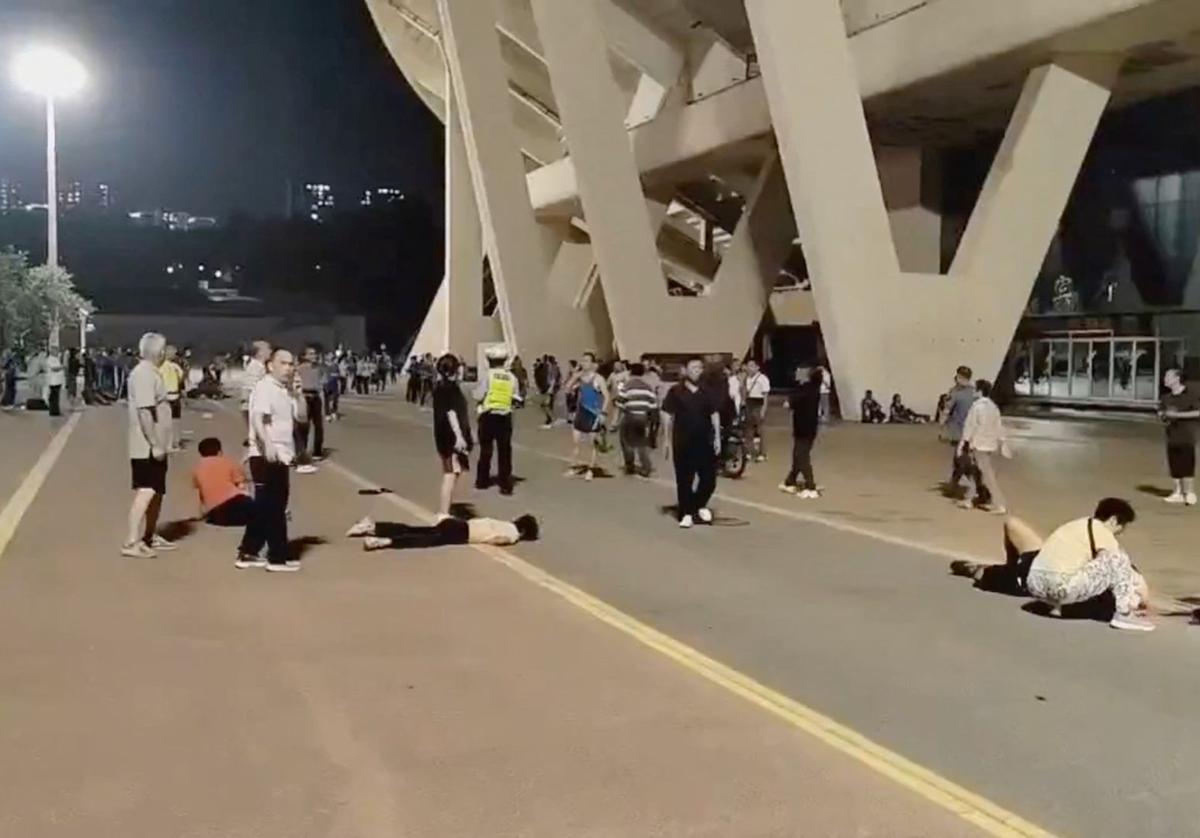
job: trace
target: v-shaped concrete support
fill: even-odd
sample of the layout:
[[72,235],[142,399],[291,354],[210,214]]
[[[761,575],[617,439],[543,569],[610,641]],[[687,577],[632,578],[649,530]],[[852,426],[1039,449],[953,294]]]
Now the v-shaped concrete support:
[[883,394],[902,393],[910,405],[930,409],[958,364],[971,365],[977,375],[991,377],[998,371],[1104,109],[1121,59],[1116,56],[1067,56],[1030,74],[949,276],[903,273],[898,263],[839,0],[746,0],[773,122],[814,287],[816,305],[844,409],[851,414],[867,388]]
[[627,110],[623,95],[611,71],[598,0],[533,0],[532,4],[572,160],[577,174],[582,204],[619,353],[629,358],[648,352],[745,352],[768,306],[770,286],[789,253],[793,237],[787,212],[786,188],[777,165],[769,166],[760,179],[742,226],[708,295],[679,299],[668,296],[656,242],[658,226],[650,216],[625,125]]

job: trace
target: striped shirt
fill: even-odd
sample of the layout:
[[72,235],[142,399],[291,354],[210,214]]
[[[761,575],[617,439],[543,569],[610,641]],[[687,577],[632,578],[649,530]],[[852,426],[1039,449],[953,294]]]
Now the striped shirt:
[[618,407],[627,414],[632,415],[647,416],[658,408],[658,402],[657,395],[654,389],[642,379],[634,377],[627,380],[621,390],[617,398]]

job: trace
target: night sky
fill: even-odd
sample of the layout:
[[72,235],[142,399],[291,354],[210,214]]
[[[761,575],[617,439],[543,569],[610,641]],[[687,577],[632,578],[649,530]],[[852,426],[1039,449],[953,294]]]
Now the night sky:
[[84,61],[93,77],[86,92],[59,107],[60,181],[112,182],[124,209],[168,207],[224,217],[236,209],[263,215],[283,213],[286,180],[332,182],[341,206],[356,204],[365,186],[393,186],[424,192],[436,202],[441,180],[440,127],[408,87],[377,34],[362,0],[0,0],[0,175],[20,180],[26,201],[41,201],[44,194],[44,115],[36,100],[12,86],[8,66],[21,44],[44,42],[68,48]]

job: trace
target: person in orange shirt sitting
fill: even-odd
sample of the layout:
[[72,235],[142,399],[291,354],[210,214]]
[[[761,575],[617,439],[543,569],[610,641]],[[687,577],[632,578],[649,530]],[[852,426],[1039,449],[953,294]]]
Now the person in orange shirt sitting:
[[200,441],[198,448],[201,458],[193,472],[193,483],[198,490],[201,514],[205,521],[216,526],[229,527],[245,527],[248,523],[253,500],[245,490],[246,480],[244,472],[238,464],[223,454],[220,440],[210,437]]

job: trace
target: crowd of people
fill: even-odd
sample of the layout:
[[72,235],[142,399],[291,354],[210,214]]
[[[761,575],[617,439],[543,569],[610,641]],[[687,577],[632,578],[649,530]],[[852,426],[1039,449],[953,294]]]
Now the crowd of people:
[[[600,458],[616,439],[625,475],[649,479],[656,473],[655,451],[672,467],[676,490],[676,519],[682,529],[715,522],[710,500],[734,429],[756,465],[768,460],[766,425],[773,399],[791,413],[792,461],[778,489],[806,500],[822,496],[811,461],[818,436],[830,417],[831,377],[823,365],[798,366],[783,399],[757,361],[719,363],[699,357],[685,358],[672,382],[652,357],[603,363],[590,351],[562,366],[554,355],[537,358],[530,372],[500,344],[487,350],[474,387],[467,391],[468,364],[457,355],[393,357],[384,350],[357,352],[308,345],[299,353],[258,340],[241,353],[240,401],[246,436],[240,459],[226,453],[216,437],[201,439],[192,478],[203,519],[216,526],[242,528],[234,566],[294,573],[300,564],[288,551],[288,510],[292,473],[312,474],[326,455],[325,424],[337,420],[342,395],[380,393],[404,374],[406,401],[432,410],[434,445],[442,468],[436,526],[417,528],[363,519],[348,534],[363,539],[366,550],[471,543],[509,544],[539,536],[537,519],[457,521],[451,514],[463,475],[474,473],[473,487],[514,494],[514,413],[536,398],[546,429],[569,427],[573,445],[567,475],[589,481],[602,474]],[[1137,614],[1149,598],[1146,583],[1116,538],[1137,519],[1132,505],[1119,498],[1103,498],[1091,516],[1066,523],[1044,540],[1027,524],[1010,516],[999,465],[1014,452],[991,383],[963,365],[938,405],[940,436],[950,451],[948,493],[963,509],[981,509],[1004,517],[1005,563],[989,566],[957,561],[951,569],[983,588],[1033,597],[1055,610],[1106,601],[1115,628],[1146,631],[1154,626]],[[157,531],[170,456],[182,450],[180,423],[187,398],[223,398],[227,389],[228,356],[219,355],[194,373],[190,349],[179,350],[159,334],[147,333],[134,351],[115,349],[38,353],[28,359],[9,351],[2,358],[5,409],[15,406],[16,380],[24,370],[34,402],[40,392],[53,415],[67,402],[104,404],[126,399],[133,497],[122,555],[145,559],[176,547]],[[1172,490],[1165,499],[1169,504],[1195,506],[1195,450],[1200,419],[1200,393],[1179,369],[1166,371],[1161,411]],[[863,422],[909,424],[931,420],[906,408],[898,394],[886,413],[868,390],[860,407]]]

